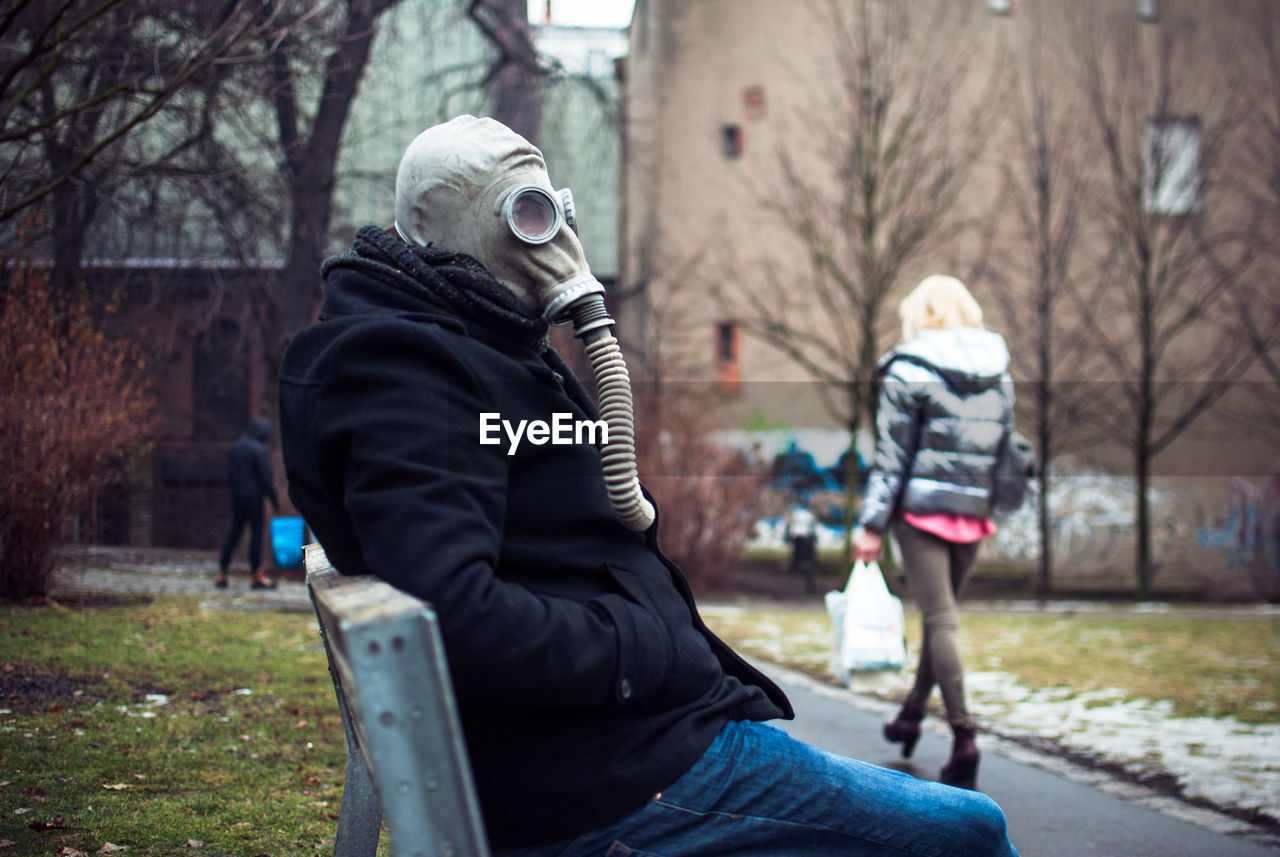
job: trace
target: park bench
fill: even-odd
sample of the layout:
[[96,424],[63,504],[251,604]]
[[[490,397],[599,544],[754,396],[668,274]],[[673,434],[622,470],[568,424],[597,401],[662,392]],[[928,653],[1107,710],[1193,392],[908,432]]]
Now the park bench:
[[435,613],[429,605],[371,576],[343,576],[332,567],[319,544],[305,547],[307,582],[322,634],[347,741],[348,761],[338,822],[334,857],[374,857],[383,820],[387,826],[392,857],[485,857],[489,856]]

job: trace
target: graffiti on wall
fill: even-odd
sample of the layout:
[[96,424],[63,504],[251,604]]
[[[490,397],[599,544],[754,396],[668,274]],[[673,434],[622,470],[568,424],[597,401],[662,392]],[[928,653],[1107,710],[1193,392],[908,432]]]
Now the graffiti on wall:
[[[759,507],[763,514],[755,523],[750,543],[751,547],[782,547],[788,543],[785,533],[787,516],[797,508],[803,508],[816,519],[817,543],[821,549],[837,547],[843,543],[843,520],[851,435],[848,431],[815,429],[717,431],[715,441],[749,456],[766,468],[769,478],[766,497]],[[861,438],[856,452],[861,478],[865,479],[866,458],[872,446],[867,438]]]
[[[765,513],[756,523],[751,546],[785,546],[785,516],[793,506],[803,505],[819,520],[818,546],[831,548],[843,544],[844,460],[849,445],[847,432],[794,431],[725,433],[718,440],[747,452],[770,466],[770,489],[785,499],[772,508],[764,504]],[[1135,547],[1136,517],[1134,505],[1135,481],[1132,477],[1092,472],[1054,473],[1050,483],[1051,534],[1055,569],[1079,577],[1105,575],[1129,569]],[[1197,497],[1189,491],[1154,486],[1149,491],[1153,558],[1157,572],[1185,564],[1187,546],[1193,543],[1205,519]],[[1026,502],[1018,511],[999,517],[999,530],[989,546],[990,558],[1028,566],[1037,562],[1041,552],[1038,518],[1038,485],[1033,483]],[[860,439],[859,460],[864,469],[872,449],[868,439]]]
[[[1092,472],[1054,473],[1050,481],[1050,525],[1055,568],[1105,570],[1125,566],[1132,560],[1137,523],[1135,508],[1136,481],[1131,477]],[[1178,561],[1204,518],[1196,495],[1184,490],[1154,487],[1148,489],[1152,550],[1156,570]],[[1038,482],[1031,485],[1025,505],[1000,519],[993,546],[996,555],[1008,561],[1033,563],[1040,554]]]
[[1257,593],[1271,602],[1280,601],[1280,469],[1276,469],[1257,486],[1242,478],[1234,477],[1229,482],[1228,508],[1197,533],[1197,540],[1202,546],[1224,551],[1227,569],[1248,575]]

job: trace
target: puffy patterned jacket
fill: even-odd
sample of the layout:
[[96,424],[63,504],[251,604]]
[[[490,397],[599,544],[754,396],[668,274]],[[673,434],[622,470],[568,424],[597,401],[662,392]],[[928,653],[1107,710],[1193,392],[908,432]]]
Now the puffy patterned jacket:
[[1012,425],[1013,387],[1009,372],[1009,354],[1002,336],[979,328],[954,328],[945,330],[927,329],[886,354],[877,367],[883,383],[877,419],[877,445],[859,524],[872,532],[884,532],[893,516],[905,511],[921,513],[951,513],[981,518],[990,514],[990,496],[996,451],[1004,431]]

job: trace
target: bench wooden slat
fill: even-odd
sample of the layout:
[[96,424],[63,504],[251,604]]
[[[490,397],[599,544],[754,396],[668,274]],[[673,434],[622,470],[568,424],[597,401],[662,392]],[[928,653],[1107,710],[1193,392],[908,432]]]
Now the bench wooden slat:
[[489,857],[435,613],[427,604],[371,576],[343,576],[331,566],[318,544],[305,547],[308,584],[325,644],[348,739],[348,765],[334,857],[371,857],[376,847],[379,822],[385,819],[393,857]]

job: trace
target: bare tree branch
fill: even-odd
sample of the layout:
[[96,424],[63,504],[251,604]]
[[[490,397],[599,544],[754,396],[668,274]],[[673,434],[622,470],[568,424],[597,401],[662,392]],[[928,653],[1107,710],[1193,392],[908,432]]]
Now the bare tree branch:
[[[1210,316],[1243,285],[1257,253],[1248,248],[1247,231],[1224,207],[1201,211],[1216,201],[1217,188],[1228,185],[1232,152],[1241,132],[1245,111],[1240,75],[1228,55],[1204,56],[1214,45],[1186,19],[1168,16],[1151,38],[1143,39],[1134,15],[1108,16],[1100,6],[1083,6],[1072,35],[1076,81],[1087,104],[1107,173],[1097,199],[1110,244],[1097,275],[1113,288],[1113,300],[1090,307],[1078,304],[1098,343],[1129,386],[1116,413],[1135,464],[1138,541],[1135,566],[1139,595],[1145,597],[1156,569],[1152,562],[1148,495],[1154,459],[1216,402],[1250,362],[1240,337],[1218,329]],[[1180,165],[1161,139],[1169,121],[1195,128],[1198,159],[1190,179],[1179,175]],[[1172,186],[1181,200],[1193,195],[1195,208],[1166,212],[1158,194]]]
[[[1,80],[0,143],[33,137],[70,123],[94,126],[106,107],[118,108],[120,116],[111,128],[97,134],[90,144],[78,147],[54,175],[0,206],[0,221],[10,219],[43,200],[69,182],[115,144],[159,114],[181,90],[247,36],[273,25],[276,14],[249,0],[237,0],[196,40],[164,53],[152,52],[146,61],[131,63],[126,56],[121,78],[110,78],[108,64],[93,70],[98,83],[90,87],[83,97],[62,105],[49,86],[55,73],[63,68],[69,55],[102,39],[111,45],[113,37],[98,30],[99,23],[116,32],[127,32],[150,13],[133,9],[125,13],[118,0],[108,0],[65,26],[64,21],[76,5],[75,0],[65,0],[49,17],[24,24],[25,16],[17,15],[7,29],[28,40],[27,52]],[[24,108],[41,90],[49,94],[38,112]],[[112,12],[121,12],[127,16],[111,22]]]

